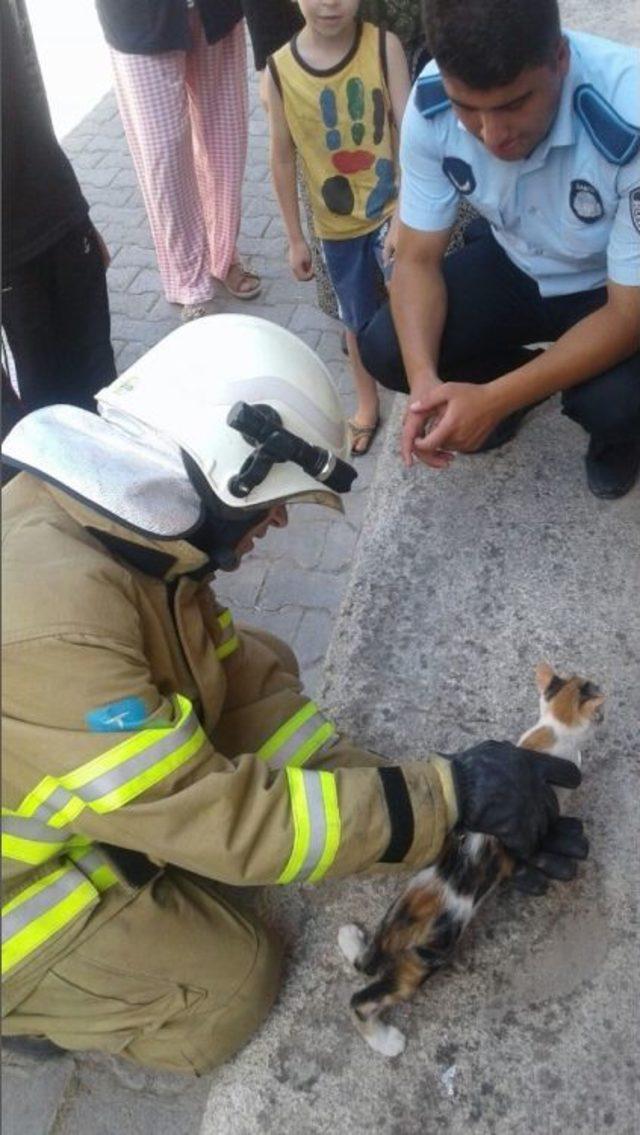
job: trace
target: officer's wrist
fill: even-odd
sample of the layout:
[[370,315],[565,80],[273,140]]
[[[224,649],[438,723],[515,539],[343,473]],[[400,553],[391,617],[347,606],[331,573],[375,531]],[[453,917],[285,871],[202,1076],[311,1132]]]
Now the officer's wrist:
[[420,400],[425,395],[431,392],[435,386],[440,385],[442,381],[434,370],[424,370],[411,375],[408,379],[410,401]]
[[545,395],[544,391],[535,388],[538,384],[534,381],[533,365],[538,361],[534,359],[513,372],[509,372],[487,384],[483,388],[491,399],[493,407],[498,415],[502,417],[528,406]]
[[485,385],[483,389],[490,405],[490,409],[497,419],[502,419],[527,404],[522,398],[515,375],[507,374]]

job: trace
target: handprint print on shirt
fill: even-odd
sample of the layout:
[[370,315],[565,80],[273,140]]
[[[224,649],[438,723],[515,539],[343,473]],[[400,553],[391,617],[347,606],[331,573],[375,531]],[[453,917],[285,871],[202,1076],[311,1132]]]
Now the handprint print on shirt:
[[[331,87],[325,87],[320,95],[320,109],[325,130],[325,143],[331,154],[331,161],[338,173],[326,179],[321,187],[322,197],[328,209],[335,214],[348,215],[354,211],[355,197],[348,175],[356,174],[373,166],[378,179],[366,201],[365,210],[367,218],[375,218],[396,194],[394,162],[386,158],[377,158],[371,151],[359,148],[349,149],[344,148],[344,140],[338,125],[338,111],[335,93]],[[356,147],[360,147],[366,136],[365,115],[365,88],[361,79],[353,77],[348,80],[346,86],[347,108],[350,121],[351,140]],[[372,143],[378,146],[383,137],[386,117],[383,93],[379,87],[371,90],[372,116]]]

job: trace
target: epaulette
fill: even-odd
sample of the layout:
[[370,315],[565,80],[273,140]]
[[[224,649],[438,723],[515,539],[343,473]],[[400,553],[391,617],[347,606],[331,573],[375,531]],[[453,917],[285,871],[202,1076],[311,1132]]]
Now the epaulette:
[[422,116],[429,119],[450,107],[451,103],[447,95],[442,81],[439,75],[420,77],[416,82],[414,98],[416,107]]
[[584,126],[595,147],[610,163],[622,166],[628,164],[637,154],[640,149],[640,128],[625,121],[604,97],[590,84],[584,84],[576,88],[573,101],[576,114]]

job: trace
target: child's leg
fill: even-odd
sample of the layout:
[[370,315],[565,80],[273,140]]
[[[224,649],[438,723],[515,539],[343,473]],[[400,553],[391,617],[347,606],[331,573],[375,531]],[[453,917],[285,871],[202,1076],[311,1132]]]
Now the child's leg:
[[[365,368],[361,360],[355,332],[347,329],[346,336],[348,354],[352,369],[357,397],[357,408],[351,421],[357,432],[358,427],[364,430],[375,430],[379,417],[379,401],[377,384],[372,376]],[[371,435],[365,432],[359,436],[354,436],[352,444],[352,453],[365,453],[370,443]]]
[[364,327],[377,309],[379,303],[378,270],[375,254],[375,245],[378,235],[376,231],[363,236],[337,240],[323,240],[321,244],[324,261],[338,301],[339,315],[344,324],[347,350],[352,370],[357,398],[356,411],[350,423],[352,455],[367,453],[379,421],[379,401],[377,384],[362,362],[357,342],[356,329]]

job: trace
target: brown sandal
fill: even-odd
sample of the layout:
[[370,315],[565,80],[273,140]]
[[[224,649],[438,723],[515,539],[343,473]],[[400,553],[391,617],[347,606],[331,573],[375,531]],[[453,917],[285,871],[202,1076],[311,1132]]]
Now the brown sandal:
[[[350,448],[350,452],[353,457],[362,456],[368,453],[374,438],[381,424],[381,420],[379,416],[373,426],[361,426],[350,419],[348,423]],[[357,443],[364,441],[364,447],[357,448]]]
[[[225,288],[234,298],[242,300],[250,300],[256,298],[260,293],[262,289],[262,281],[260,276],[244,267],[244,265],[239,261],[232,264],[229,269],[227,276],[222,282]],[[250,287],[242,288],[239,285],[246,281],[255,281]],[[235,276],[236,286],[233,286],[229,281],[232,274]]]

